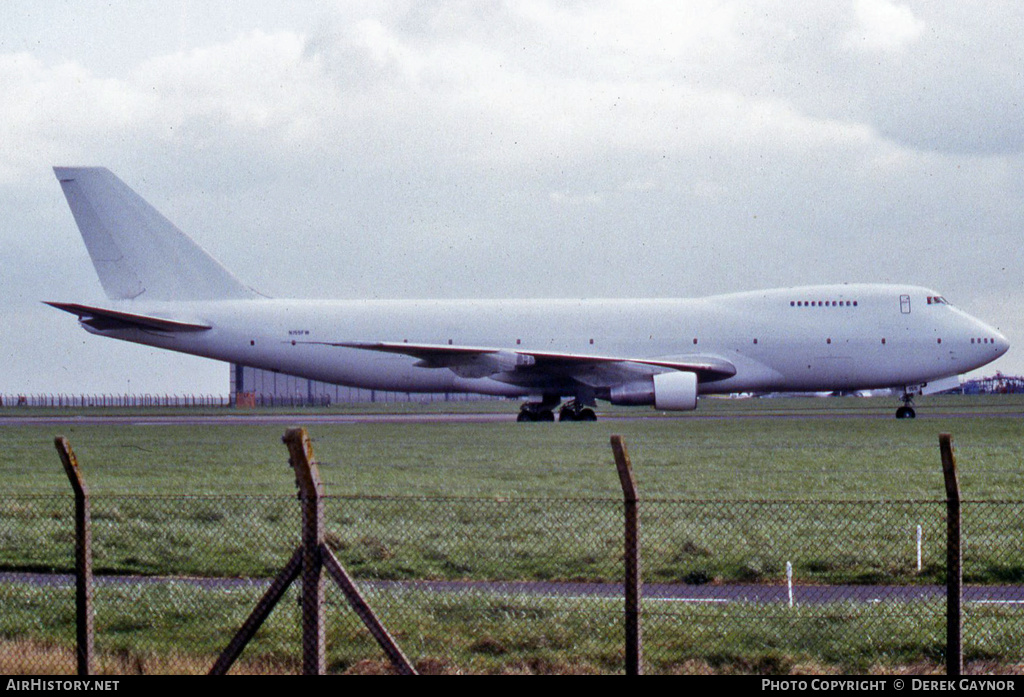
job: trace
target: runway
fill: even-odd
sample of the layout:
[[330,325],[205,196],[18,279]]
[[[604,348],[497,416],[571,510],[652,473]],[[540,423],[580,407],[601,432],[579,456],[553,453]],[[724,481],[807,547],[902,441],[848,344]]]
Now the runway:
[[[446,413],[302,413],[232,412],[223,414],[198,413],[194,414],[98,414],[0,415],[0,426],[77,426],[115,425],[132,426],[253,425],[380,424],[415,424],[472,423],[487,424],[516,423],[516,412]],[[728,413],[717,412],[674,414],[639,412],[635,414],[599,414],[599,422],[624,422],[650,420],[687,422],[735,420],[860,420],[894,420],[893,413],[876,411],[831,413],[826,410],[790,411],[750,411]],[[931,411],[919,409],[917,420],[965,418],[997,418],[1024,419],[1024,411],[954,410],[947,409]],[[587,428],[585,424],[552,424],[534,423],[519,425],[524,428]]]
[[[546,581],[363,581],[358,584],[363,593],[419,593],[486,596],[494,596],[503,598],[594,601],[623,599],[623,585],[613,583],[555,582]],[[756,584],[708,584],[700,585],[655,583],[642,585],[642,597],[647,602],[714,605],[739,603],[790,605],[789,587],[782,585]],[[792,587],[793,605],[859,604],[941,602],[946,596],[945,586],[841,585],[798,585]],[[100,586],[134,585],[139,586],[184,585],[211,591],[251,588],[260,593],[271,583],[268,579],[126,576],[94,576],[94,584]],[[999,585],[995,586],[965,586],[963,600],[967,603],[990,605],[1024,605],[1024,586]],[[0,584],[45,587],[74,587],[74,575],[12,572],[0,572]]]
[[141,426],[238,425],[283,425],[387,423],[515,423],[515,414],[495,413],[463,414],[440,413],[420,414],[360,414],[274,413],[244,412],[221,415],[194,414],[149,415],[145,414],[85,415],[6,416],[0,417],[0,426],[122,425]]

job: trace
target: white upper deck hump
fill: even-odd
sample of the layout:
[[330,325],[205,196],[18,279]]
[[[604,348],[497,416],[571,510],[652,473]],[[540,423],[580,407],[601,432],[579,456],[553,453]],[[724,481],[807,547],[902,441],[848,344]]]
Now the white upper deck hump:
[[160,301],[238,299],[257,297],[256,293],[243,284],[185,234],[107,169],[99,167],[53,167],[107,296],[115,300],[140,299]]

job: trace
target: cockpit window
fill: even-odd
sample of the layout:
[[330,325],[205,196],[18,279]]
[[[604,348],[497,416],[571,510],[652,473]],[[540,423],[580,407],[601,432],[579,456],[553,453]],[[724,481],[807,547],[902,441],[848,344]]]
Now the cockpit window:
[[929,296],[927,299],[927,304],[932,305],[932,304],[941,305],[947,305],[949,304],[944,297],[940,296]]

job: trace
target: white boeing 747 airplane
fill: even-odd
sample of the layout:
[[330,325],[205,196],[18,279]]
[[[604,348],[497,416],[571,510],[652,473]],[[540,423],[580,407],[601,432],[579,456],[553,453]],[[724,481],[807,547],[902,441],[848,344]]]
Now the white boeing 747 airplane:
[[904,404],[896,416],[912,418],[911,395],[927,384],[954,377],[995,360],[1009,349],[1003,334],[950,304],[936,291],[913,286],[850,284],[787,288],[692,299],[540,300],[351,300],[329,301],[270,299],[248,288],[112,173],[103,168],[58,167],[54,169],[110,303],[96,306],[56,301],[49,305],[74,314],[89,333],[352,387],[406,392],[471,393],[526,398],[518,419],[549,422],[560,405],[561,420],[593,420],[596,399],[620,405],[651,405],[660,410],[695,410],[698,395],[744,392],[843,391],[894,387],[904,390]]

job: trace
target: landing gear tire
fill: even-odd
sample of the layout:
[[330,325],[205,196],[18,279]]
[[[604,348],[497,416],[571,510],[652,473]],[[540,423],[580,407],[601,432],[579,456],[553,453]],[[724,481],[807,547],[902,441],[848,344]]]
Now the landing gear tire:
[[574,402],[570,402],[558,410],[558,421],[580,421],[593,422],[597,421],[597,416],[593,409],[588,406],[581,406]]
[[555,418],[553,410],[544,410],[534,411],[522,410],[517,417],[517,422],[523,423],[526,422],[554,422]]
[[554,409],[558,406],[561,401],[559,397],[544,396],[543,401],[537,402],[530,402],[523,404],[517,417],[517,422],[555,422]]
[[523,404],[517,417],[517,422],[552,422],[556,420],[554,411],[558,409],[558,421],[565,422],[597,422],[597,416],[593,409],[574,399],[559,407],[561,399],[557,397],[545,396],[542,402],[530,402]]
[[896,409],[896,419],[914,419],[916,416],[916,412],[912,407],[908,406],[904,406]]

